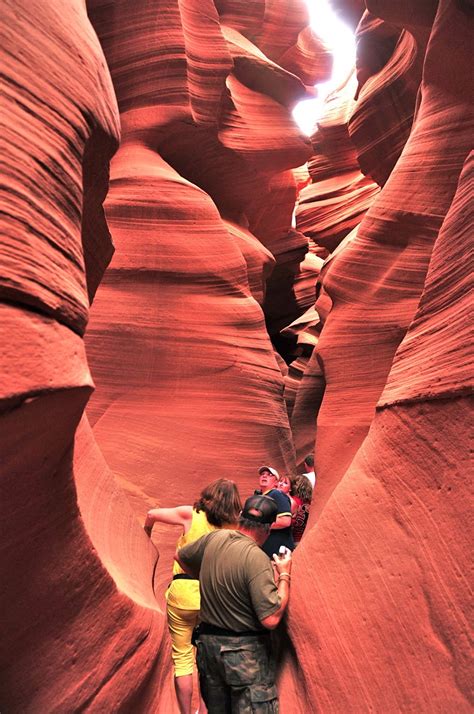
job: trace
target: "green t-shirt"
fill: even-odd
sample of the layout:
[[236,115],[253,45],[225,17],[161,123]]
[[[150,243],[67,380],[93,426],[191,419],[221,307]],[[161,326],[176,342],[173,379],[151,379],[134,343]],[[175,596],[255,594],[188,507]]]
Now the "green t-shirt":
[[277,590],[269,558],[252,539],[239,531],[217,530],[182,548],[178,554],[180,559],[200,580],[201,605],[200,618],[202,622],[238,632],[248,630],[262,630],[261,620],[277,611],[281,603]]

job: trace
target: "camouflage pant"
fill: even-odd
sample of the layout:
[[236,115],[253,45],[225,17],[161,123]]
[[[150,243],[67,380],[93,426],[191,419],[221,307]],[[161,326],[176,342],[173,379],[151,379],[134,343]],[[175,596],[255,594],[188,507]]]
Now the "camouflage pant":
[[278,698],[275,682],[275,665],[270,652],[270,638],[266,636],[239,636],[233,637],[217,635],[200,635],[197,644],[197,662],[201,692],[210,714],[279,714]]

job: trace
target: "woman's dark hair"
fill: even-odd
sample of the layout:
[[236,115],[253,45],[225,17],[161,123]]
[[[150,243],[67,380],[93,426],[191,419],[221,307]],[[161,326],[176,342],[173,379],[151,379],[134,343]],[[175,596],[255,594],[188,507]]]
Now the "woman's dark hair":
[[289,491],[290,495],[294,495],[294,490],[296,483],[298,477],[292,474],[291,475],[287,475],[280,477],[286,479],[289,483]]
[[194,503],[194,508],[197,512],[204,511],[209,523],[217,527],[228,525],[236,524],[242,509],[239,493],[236,485],[233,481],[221,478],[214,481],[203,489],[198,500]]
[[300,498],[303,503],[311,503],[312,499],[313,492],[313,488],[311,482],[305,475],[301,475],[296,477],[294,484],[292,485],[291,494]]

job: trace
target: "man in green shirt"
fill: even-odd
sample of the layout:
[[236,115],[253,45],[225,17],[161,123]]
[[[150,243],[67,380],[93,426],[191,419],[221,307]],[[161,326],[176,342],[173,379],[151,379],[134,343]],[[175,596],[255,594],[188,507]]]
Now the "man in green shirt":
[[267,538],[278,511],[275,502],[269,496],[253,495],[246,501],[240,517],[237,531],[219,530],[206,535],[178,551],[176,558],[185,571],[200,580],[201,604],[197,660],[202,695],[210,714],[231,714],[249,712],[278,713],[278,701],[275,683],[275,664],[271,654],[269,632],[279,624],[288,602],[291,567],[291,551],[272,558],[277,578],[276,583],[271,561],[260,548]]

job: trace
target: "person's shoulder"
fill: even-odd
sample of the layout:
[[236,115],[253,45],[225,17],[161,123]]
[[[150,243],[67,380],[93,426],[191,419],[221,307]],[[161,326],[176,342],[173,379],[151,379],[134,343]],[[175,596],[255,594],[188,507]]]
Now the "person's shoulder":
[[209,542],[217,543],[225,541],[232,537],[232,533],[236,532],[228,529],[217,529],[208,534]]
[[273,498],[278,497],[283,494],[282,493],[280,490],[276,489],[272,489],[265,493],[265,495],[266,495]]
[[251,579],[266,572],[270,565],[270,571],[271,573],[270,559],[263,549],[254,542],[253,542],[243,547],[242,553],[242,564],[247,573],[247,576]]
[[272,489],[267,495],[274,499],[277,503],[278,503],[290,506],[290,497],[277,489]]
[[258,544],[249,536],[237,530],[231,532],[232,534],[231,538],[240,555],[238,557],[245,557],[249,554],[252,558],[255,556],[259,558],[262,554],[268,561],[268,558]]
[[230,540],[234,543],[240,554],[248,553],[252,553],[256,552],[263,553],[261,549],[253,539],[239,531],[236,530],[231,532]]

